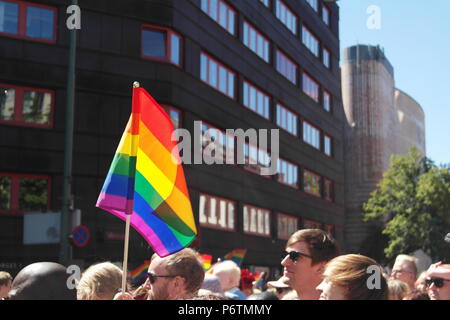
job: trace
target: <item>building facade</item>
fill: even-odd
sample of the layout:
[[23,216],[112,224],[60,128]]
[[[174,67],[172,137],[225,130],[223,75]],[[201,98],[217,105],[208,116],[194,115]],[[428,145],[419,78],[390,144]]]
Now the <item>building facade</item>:
[[344,108],[347,122],[345,128],[345,157],[346,197],[345,247],[348,251],[361,252],[361,247],[364,241],[369,234],[370,224],[362,221],[362,205],[369,199],[370,194],[381,180],[384,172],[389,168],[391,155],[405,154],[412,145],[425,155],[425,124],[424,113],[420,105],[409,96],[395,87],[394,68],[379,47],[362,45],[345,48],[342,69],[342,87]]
[[[78,33],[73,174],[74,208],[81,210],[81,223],[90,229],[90,241],[85,247],[72,247],[72,260],[85,266],[97,261],[122,259],[124,223],[112,215],[96,208],[95,203],[130,113],[132,84],[136,80],[167,110],[175,126],[194,132],[195,121],[202,121],[201,130],[211,129],[217,140],[234,148],[235,140],[229,141],[223,136],[226,129],[280,129],[278,175],[261,176],[261,168],[270,164],[270,151],[247,143],[244,152],[246,161],[255,160],[257,164],[231,165],[184,165],[185,173],[199,234],[193,246],[201,252],[220,257],[235,248],[248,249],[243,265],[275,273],[279,269],[285,242],[291,233],[301,228],[316,227],[330,230],[342,243],[344,216],[344,165],[343,142],[344,114],[341,97],[338,30],[339,10],[335,3],[313,0],[135,0],[81,1],[81,28]],[[0,261],[13,271],[35,260],[58,260],[58,244],[24,244],[26,217],[33,213],[59,212],[61,208],[68,43],[66,1],[31,1],[1,0],[0,5],[0,86],[2,90],[0,101]],[[130,241],[130,269],[140,264],[153,253],[137,232],[132,230]]]

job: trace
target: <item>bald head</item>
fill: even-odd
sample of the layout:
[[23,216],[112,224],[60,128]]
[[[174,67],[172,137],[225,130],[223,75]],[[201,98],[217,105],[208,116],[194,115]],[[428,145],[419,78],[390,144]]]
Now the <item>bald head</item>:
[[66,268],[59,264],[51,262],[39,262],[27,266],[18,273],[13,282],[9,296],[11,300],[76,300],[76,289],[70,290],[67,286],[67,280],[70,275],[66,273]]

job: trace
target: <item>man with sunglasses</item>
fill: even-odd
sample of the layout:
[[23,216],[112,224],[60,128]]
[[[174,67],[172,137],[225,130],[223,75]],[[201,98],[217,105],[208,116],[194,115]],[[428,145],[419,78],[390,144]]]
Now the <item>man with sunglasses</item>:
[[425,282],[428,290],[428,294],[431,300],[450,300],[450,264],[442,264],[438,263],[440,264],[435,264],[430,267],[427,272],[427,277]]
[[[147,300],[169,300],[188,299],[195,296],[203,283],[205,272],[196,252],[189,247],[169,256],[162,258],[155,254],[152,257],[148,270],[148,277],[142,288],[148,289]],[[132,300],[138,298],[128,293],[118,293],[113,300]]]
[[325,231],[318,229],[305,229],[295,232],[289,239],[286,246],[286,253],[281,263],[284,268],[284,275],[287,279],[287,283],[296,291],[300,300],[319,300],[320,293],[316,288],[321,282],[324,269],[327,262],[338,255],[338,248],[335,240]]

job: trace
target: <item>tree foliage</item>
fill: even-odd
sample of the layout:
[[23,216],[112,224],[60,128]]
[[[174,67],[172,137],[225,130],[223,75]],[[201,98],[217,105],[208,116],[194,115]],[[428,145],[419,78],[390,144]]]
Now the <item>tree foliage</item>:
[[365,221],[375,220],[384,225],[383,234],[387,236],[389,240],[384,252],[387,258],[392,258],[399,254],[412,252],[418,249],[424,250],[435,260],[450,260],[450,244],[444,242],[444,237],[450,230],[450,171],[448,166],[437,166],[430,160],[420,154],[415,148],[411,148],[407,155],[392,156],[390,168],[384,173],[383,178],[376,190],[372,192],[370,199],[363,207]]

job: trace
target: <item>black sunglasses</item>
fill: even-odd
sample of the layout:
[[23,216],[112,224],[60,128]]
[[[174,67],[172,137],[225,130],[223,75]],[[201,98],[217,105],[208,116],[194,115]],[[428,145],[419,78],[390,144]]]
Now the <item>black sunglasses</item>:
[[153,284],[156,282],[157,278],[173,278],[177,276],[173,275],[157,275],[150,273],[148,273],[148,278],[150,283]]
[[288,255],[291,261],[296,262],[299,258],[300,256],[309,257],[307,258],[312,258],[312,256],[299,252],[295,251],[291,251],[289,252],[285,252],[285,256]]
[[444,281],[450,281],[450,280],[445,279],[441,278],[427,278],[425,281],[426,286],[429,287],[434,283],[434,285],[438,288],[442,288],[444,285]]

